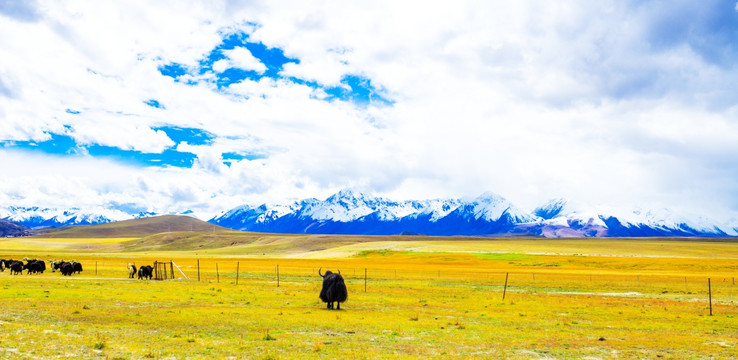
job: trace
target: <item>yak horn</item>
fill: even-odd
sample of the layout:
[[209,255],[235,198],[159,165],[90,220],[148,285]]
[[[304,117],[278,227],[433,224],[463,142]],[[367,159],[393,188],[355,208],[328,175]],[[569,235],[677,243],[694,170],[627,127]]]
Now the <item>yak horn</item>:
[[326,275],[321,274],[321,270],[323,268],[321,267],[318,272],[321,277],[324,277]]
[[338,269],[338,274],[341,275],[340,269]]

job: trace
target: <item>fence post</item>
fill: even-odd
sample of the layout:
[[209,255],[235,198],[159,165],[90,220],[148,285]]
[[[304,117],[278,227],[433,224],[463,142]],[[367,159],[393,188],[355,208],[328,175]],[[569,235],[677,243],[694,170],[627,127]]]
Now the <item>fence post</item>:
[[200,262],[198,258],[197,260],[197,268],[198,282],[200,282]]
[[218,265],[216,262],[216,275],[217,283],[219,283],[219,274]]
[[279,281],[280,281],[279,274],[279,265],[276,265],[277,281],[277,287],[279,287],[280,286]]
[[237,274],[236,279],[236,285],[238,285],[239,276],[239,272],[240,262],[237,262],[237,271],[236,276]]
[[709,277],[708,280],[708,286],[709,302],[709,306],[710,316],[712,316],[713,315],[712,308],[711,288],[711,282]]
[[508,282],[508,279],[509,273],[506,273],[505,283],[503,293],[503,301],[505,298],[506,294],[506,290]]
[[170,260],[170,279],[174,279],[173,262],[173,260]]

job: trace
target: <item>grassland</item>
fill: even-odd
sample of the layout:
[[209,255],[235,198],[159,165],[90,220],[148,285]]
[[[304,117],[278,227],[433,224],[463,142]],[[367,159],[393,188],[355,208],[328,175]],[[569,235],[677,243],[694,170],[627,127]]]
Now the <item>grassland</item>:
[[[125,237],[120,231],[103,238],[57,237],[0,239],[0,258],[29,256],[45,259],[73,258],[83,263],[85,272],[68,278],[55,273],[15,276],[0,272],[0,358],[200,359],[389,358],[577,358],[604,359],[629,358],[735,358],[738,353],[738,290],[733,282],[738,273],[738,244],[729,241],[657,239],[557,240],[396,237],[345,237],[238,233],[211,231],[185,231]],[[341,269],[349,290],[349,298],[340,311],[326,311],[317,297],[320,287],[317,268]],[[164,281],[141,281],[127,278],[126,263],[148,264],[156,260],[173,260],[189,278]],[[712,279],[713,315],[709,315],[707,279]]]

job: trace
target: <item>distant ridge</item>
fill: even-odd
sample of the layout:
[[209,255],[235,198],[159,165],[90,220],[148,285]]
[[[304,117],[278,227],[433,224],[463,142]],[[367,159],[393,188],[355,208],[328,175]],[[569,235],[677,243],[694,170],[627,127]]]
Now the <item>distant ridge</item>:
[[104,238],[127,237],[143,237],[161,233],[174,232],[213,232],[232,231],[228,229],[189,216],[177,215],[164,215],[145,218],[135,219],[96,225],[72,226],[61,228],[56,231],[38,233],[38,236],[49,238]]
[[0,237],[6,237],[25,236],[29,235],[28,228],[20,224],[5,220],[0,220]]
[[[297,234],[386,235],[419,234],[434,236],[529,236],[554,238],[561,237],[738,237],[738,219],[729,219],[719,222],[694,214],[675,213],[667,209],[615,209],[572,204],[564,199],[554,199],[530,211],[523,210],[501,196],[493,193],[485,193],[474,199],[442,199],[395,201],[348,190],[343,190],[323,200],[312,198],[286,204],[241,205],[212,218],[208,222],[230,229],[266,233]],[[0,209],[0,219],[28,227],[33,234],[46,233],[56,237],[116,237],[130,232],[119,230],[133,219],[142,219],[128,236],[146,236],[157,233],[194,230],[213,231],[213,227],[193,217],[183,216],[184,220],[159,223],[168,218],[149,212],[127,213],[119,209],[92,208],[88,209],[24,207],[8,206]],[[80,234],[80,225],[106,224],[110,227],[95,227]],[[187,215],[190,210],[178,215]]]
[[738,237],[738,219],[726,224],[717,224],[698,216],[681,216],[666,209],[655,211],[640,210],[624,211],[602,210],[573,206],[564,199],[555,199],[529,212],[523,211],[502,196],[492,193],[485,193],[474,199],[449,199],[394,201],[347,190],[343,190],[323,200],[307,199],[290,204],[249,206],[244,204],[211,219],[211,223],[238,230],[260,232],[303,234],[336,234],[381,235],[420,234],[435,236],[515,236],[570,237]]

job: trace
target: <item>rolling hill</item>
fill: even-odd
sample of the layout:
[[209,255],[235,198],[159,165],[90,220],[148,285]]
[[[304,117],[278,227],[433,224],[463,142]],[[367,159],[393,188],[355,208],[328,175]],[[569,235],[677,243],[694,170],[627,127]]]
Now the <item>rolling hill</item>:
[[145,237],[160,233],[183,232],[214,232],[233,231],[228,229],[187,216],[175,215],[165,215],[152,217],[120,221],[97,225],[71,226],[55,229],[37,234],[45,238],[104,238]]

